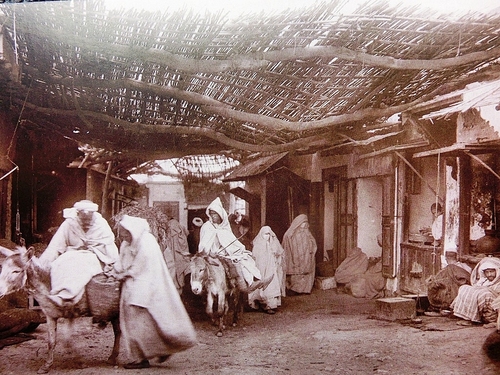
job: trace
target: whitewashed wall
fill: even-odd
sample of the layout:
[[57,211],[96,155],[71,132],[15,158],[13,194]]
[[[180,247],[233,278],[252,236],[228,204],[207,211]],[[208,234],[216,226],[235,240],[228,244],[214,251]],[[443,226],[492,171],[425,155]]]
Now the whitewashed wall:
[[[409,219],[409,234],[418,234],[420,229],[429,228],[432,226],[433,218],[430,208],[432,204],[436,202],[436,196],[435,192],[439,194],[444,200],[446,193],[446,184],[444,172],[445,161],[444,156],[439,159],[435,156],[421,158],[422,168],[420,172],[423,178],[420,182],[420,193],[416,194],[408,193]],[[442,174],[438,177],[438,164]],[[442,206],[445,208],[444,201],[441,201]],[[433,192],[429,187],[429,186],[435,191]]]
[[381,234],[382,224],[382,185],[380,179],[374,178],[362,178],[357,180],[357,205],[358,211],[357,215],[358,236],[357,240],[358,246],[368,257],[380,257],[382,249],[377,242],[377,236]]
[[149,190],[148,206],[153,207],[153,203],[156,201],[161,202],[179,202],[179,220],[180,224],[187,228],[188,228],[187,222],[188,218],[187,201],[186,203],[184,188],[182,182],[149,182],[145,184]]

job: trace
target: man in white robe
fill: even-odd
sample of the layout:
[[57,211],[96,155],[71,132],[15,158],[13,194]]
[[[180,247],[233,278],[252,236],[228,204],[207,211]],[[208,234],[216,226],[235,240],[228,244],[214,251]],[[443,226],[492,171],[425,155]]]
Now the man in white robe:
[[464,320],[457,323],[463,325],[468,325],[472,323],[492,323],[496,322],[498,312],[492,303],[496,298],[500,296],[500,259],[495,257],[485,257],[476,265],[471,274],[471,285],[462,285],[458,290],[458,294],[450,305],[454,315]]
[[65,220],[58,229],[45,250],[40,257],[40,261],[43,267],[50,268],[51,280],[51,300],[61,306],[66,303],[76,303],[81,299],[86,285],[92,277],[106,270],[111,269],[113,264],[118,258],[118,249],[115,243],[115,237],[107,221],[97,212],[98,205],[88,200],[83,200],[75,203],[72,208],[65,209],[63,213]]
[[[235,277],[241,290],[249,293],[259,288],[267,288],[273,277],[261,281],[261,274],[255,263],[252,253],[248,250],[245,247],[232,232],[227,212],[224,209],[220,198],[216,198],[205,210],[209,220],[202,225],[200,232],[200,240],[198,252],[213,256],[218,256],[226,260],[226,264],[231,267],[231,277]],[[254,279],[260,280],[254,283]]]

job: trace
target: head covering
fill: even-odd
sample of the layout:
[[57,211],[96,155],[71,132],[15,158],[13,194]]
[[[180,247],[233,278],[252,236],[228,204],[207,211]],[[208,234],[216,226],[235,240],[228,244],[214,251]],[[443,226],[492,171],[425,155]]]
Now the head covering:
[[227,229],[231,231],[231,229],[229,221],[227,212],[225,210],[219,197],[218,197],[212,201],[206,209],[206,214],[209,219],[209,221],[213,223],[209,211],[215,211],[220,216],[222,221],[218,226],[219,228],[223,228]]
[[[500,259],[495,257],[487,257],[480,260],[473,270],[471,274],[471,285],[475,285],[490,286],[496,284],[500,281]],[[486,277],[484,273],[486,269],[496,269],[496,276],[493,281],[489,281]]]
[[300,214],[294,218],[290,226],[284,235],[284,238],[293,236],[294,232],[304,223],[308,223],[308,219],[307,215],[303,214]]
[[84,211],[90,211],[94,212],[98,211],[98,205],[89,200],[83,200],[76,202],[73,207],[74,208],[79,211],[81,210]]
[[83,211],[96,212],[98,211],[98,205],[89,200],[82,200],[75,203],[74,203],[73,207],[63,209],[63,217],[66,219],[71,218],[76,219],[78,210],[79,211]]
[[195,226],[200,227],[203,225],[203,221],[200,217],[197,217],[193,218],[192,222]]
[[270,226],[263,226],[257,235],[253,240],[253,253],[255,256],[255,252],[263,251],[267,251],[269,250],[274,253],[281,255],[284,251],[276,235],[272,230]]
[[479,268],[481,272],[482,271],[489,269],[497,269],[499,266],[498,262],[495,262],[488,258],[485,258],[485,261],[481,263]]
[[121,227],[129,231],[133,239],[133,241],[137,239],[145,232],[150,232],[150,228],[148,223],[146,219],[141,218],[127,215],[124,215],[119,223]]
[[[220,249],[215,249],[215,251],[224,251],[232,254],[245,250],[245,245],[240,242],[232,231],[227,212],[223,208],[221,200],[217,197],[206,209],[206,214],[209,220],[205,222],[201,228],[200,234],[199,251],[209,253],[210,251],[214,251],[214,244],[220,245]],[[219,214],[222,220],[221,224],[215,224],[212,219],[209,213],[212,210]]]

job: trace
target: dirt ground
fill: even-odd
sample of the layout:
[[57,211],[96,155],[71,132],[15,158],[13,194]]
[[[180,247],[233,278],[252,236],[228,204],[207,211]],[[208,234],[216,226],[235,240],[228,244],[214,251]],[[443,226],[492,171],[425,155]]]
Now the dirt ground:
[[[244,312],[240,324],[226,330],[223,337],[216,337],[214,328],[205,317],[201,300],[191,296],[183,296],[198,333],[199,344],[186,352],[175,354],[166,362],[141,370],[127,370],[120,366],[113,367],[106,364],[106,360],[111,351],[113,337],[110,324],[103,330],[92,324],[90,318],[79,318],[76,327],[76,331],[71,334],[65,330],[64,321],[60,324],[59,337],[54,366],[50,373],[55,375],[70,374],[92,375],[111,374],[296,374],[440,374],[478,374],[487,375],[500,373],[500,367],[484,355],[482,347],[486,337],[496,329],[480,326],[464,327],[456,324],[456,318],[420,316],[422,323],[417,325],[410,322],[392,322],[373,318],[376,307],[375,300],[358,299],[334,290],[322,290],[314,289],[311,295],[284,297],[283,305],[274,316],[259,312]],[[46,325],[42,324],[32,333],[33,339],[1,349],[0,374],[18,374],[35,373],[42,364],[47,352],[46,337]],[[72,341],[74,348],[69,348]]]

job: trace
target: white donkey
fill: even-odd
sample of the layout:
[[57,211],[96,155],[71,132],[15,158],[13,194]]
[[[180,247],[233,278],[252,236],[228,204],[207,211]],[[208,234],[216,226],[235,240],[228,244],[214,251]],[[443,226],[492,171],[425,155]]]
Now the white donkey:
[[[67,318],[71,327],[74,318],[81,316],[89,316],[90,313],[84,297],[80,302],[62,307],[56,304],[48,297],[50,292],[50,275],[48,271],[40,266],[37,261],[39,259],[34,256],[34,248],[17,247],[15,251],[0,246],[0,252],[7,257],[4,261],[0,274],[0,298],[6,295],[24,288],[37,301],[46,317],[48,333],[48,357],[45,362],[38,371],[39,374],[48,373],[53,363],[56,340],[57,322],[60,317]],[[115,337],[112,353],[108,359],[108,363],[113,365],[117,364],[120,334],[118,314],[118,308],[116,312],[107,320],[111,321]]]

